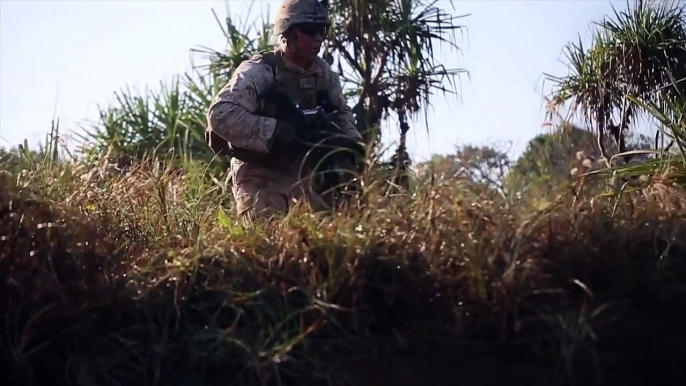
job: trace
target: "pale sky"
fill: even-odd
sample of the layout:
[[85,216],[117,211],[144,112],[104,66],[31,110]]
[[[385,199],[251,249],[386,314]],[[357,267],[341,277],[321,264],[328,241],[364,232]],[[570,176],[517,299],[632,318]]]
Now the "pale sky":
[[[0,148],[15,146],[27,138],[31,145],[43,141],[54,115],[59,116],[63,134],[79,129],[77,123],[98,118],[98,105],[104,106],[114,101],[114,92],[128,86],[141,90],[159,87],[159,82],[190,69],[190,49],[205,46],[219,50],[227,46],[212,13],[213,7],[220,18],[226,17],[227,3],[232,15],[244,20],[252,0],[191,1],[133,0],[128,1],[80,0],[64,1],[0,0]],[[462,76],[461,102],[437,92],[429,117],[429,134],[422,117],[416,121],[408,139],[409,152],[417,163],[435,153],[451,153],[456,143],[489,143],[495,141],[513,141],[512,155],[519,155],[530,139],[543,131],[544,112],[542,95],[549,90],[543,88],[543,72],[561,76],[567,73],[562,50],[565,44],[581,35],[586,40],[591,23],[613,13],[611,8],[626,9],[627,1],[591,0],[455,0],[453,10],[449,0],[440,0],[437,4],[455,15],[471,14],[457,21],[467,29],[458,42],[464,49],[460,56],[443,49],[440,56],[448,68],[465,68],[471,74]],[[273,20],[278,1],[254,0],[249,20],[259,23],[269,7],[269,17]],[[384,131],[385,142],[391,142],[397,138],[395,127]]]

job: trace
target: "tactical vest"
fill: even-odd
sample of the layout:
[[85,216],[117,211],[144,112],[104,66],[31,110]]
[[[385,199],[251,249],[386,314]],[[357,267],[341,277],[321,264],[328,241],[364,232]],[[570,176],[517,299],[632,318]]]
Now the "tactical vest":
[[[328,90],[324,73],[314,74],[306,74],[294,72],[287,68],[281,52],[277,50],[261,52],[253,56],[250,60],[260,60],[270,66],[275,80],[279,80],[287,93],[291,96],[301,109],[310,109],[324,103],[328,98]],[[256,164],[267,166],[272,165],[273,161],[269,155],[231,146],[222,138],[212,131],[205,131],[205,138],[206,142],[215,154],[238,158]]]
[[278,79],[286,89],[288,93],[295,101],[301,109],[311,109],[324,102],[321,100],[329,95],[326,80],[323,73],[317,74],[305,74],[292,71],[287,67],[281,52],[276,49],[271,51],[263,51],[254,56],[253,59],[261,60],[272,68],[272,72],[275,80]]

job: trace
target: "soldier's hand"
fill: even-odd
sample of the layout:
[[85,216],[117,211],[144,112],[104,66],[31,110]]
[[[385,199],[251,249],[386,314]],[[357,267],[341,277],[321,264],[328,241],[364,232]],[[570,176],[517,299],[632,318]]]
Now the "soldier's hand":
[[297,106],[291,97],[287,95],[276,87],[272,85],[264,91],[259,94],[258,99],[259,103],[258,114],[289,123],[292,125],[297,126],[301,125],[305,123],[305,118],[303,113]]
[[307,121],[310,126],[318,130],[322,130],[328,126],[328,121],[326,113],[322,110],[318,110],[314,115],[308,116]]
[[262,100],[258,109],[258,114],[264,116],[271,118],[277,119],[280,114],[278,104],[274,103],[267,100]]
[[286,122],[281,121],[277,121],[277,123],[273,137],[273,141],[282,145],[287,145],[292,144],[296,140],[298,135],[296,129],[290,124]]

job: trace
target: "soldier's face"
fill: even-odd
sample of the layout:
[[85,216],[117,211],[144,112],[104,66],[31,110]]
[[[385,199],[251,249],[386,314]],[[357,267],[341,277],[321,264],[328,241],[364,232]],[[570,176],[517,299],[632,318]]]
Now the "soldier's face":
[[296,51],[304,58],[312,60],[316,57],[319,52],[326,33],[326,27],[321,25],[311,24],[303,24],[297,26],[295,29],[297,35],[296,44]]

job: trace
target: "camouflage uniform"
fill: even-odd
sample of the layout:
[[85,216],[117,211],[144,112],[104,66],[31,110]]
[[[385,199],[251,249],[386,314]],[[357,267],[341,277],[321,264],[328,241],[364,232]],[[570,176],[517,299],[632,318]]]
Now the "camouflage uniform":
[[[325,91],[338,112],[334,116],[334,122],[351,138],[361,140],[351,110],[347,105],[343,96],[339,77],[324,60],[317,57],[310,69],[302,69],[284,59],[283,45],[273,51],[256,55],[240,64],[227,84],[214,99],[208,111],[208,129],[215,141],[224,142],[233,151],[242,152],[244,156],[234,156],[231,160],[231,171],[233,183],[233,192],[239,214],[270,215],[276,212],[286,212],[293,201],[305,199],[317,210],[329,208],[328,203],[313,191],[310,180],[307,176],[308,169],[301,169],[304,153],[274,146],[274,139],[277,133],[277,120],[258,114],[261,108],[257,95],[271,84],[276,76],[286,87],[286,91],[302,109],[315,108],[317,91]],[[286,0],[275,23],[275,33],[282,33],[292,24],[312,21],[311,15],[293,14],[294,6],[297,12],[313,3],[317,4],[316,0]],[[328,16],[324,22],[328,25]]]

